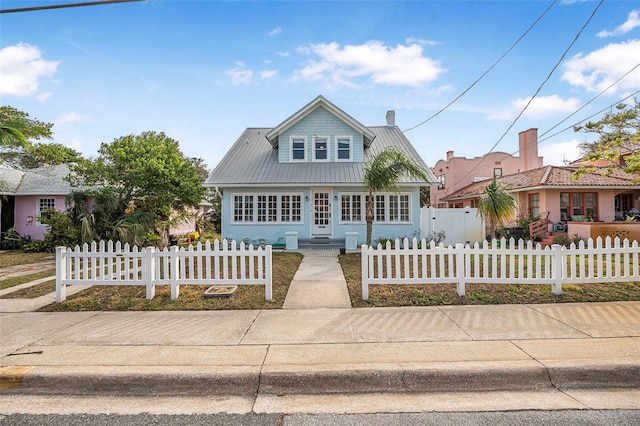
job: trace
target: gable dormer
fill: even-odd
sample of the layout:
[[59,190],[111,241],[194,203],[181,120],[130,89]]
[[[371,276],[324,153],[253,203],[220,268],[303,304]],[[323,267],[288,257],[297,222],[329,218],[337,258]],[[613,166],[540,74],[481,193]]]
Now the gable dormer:
[[274,128],[265,135],[273,147],[278,149],[278,159],[280,163],[297,163],[364,162],[364,148],[370,146],[375,137],[375,133],[327,100],[323,96],[319,96]]

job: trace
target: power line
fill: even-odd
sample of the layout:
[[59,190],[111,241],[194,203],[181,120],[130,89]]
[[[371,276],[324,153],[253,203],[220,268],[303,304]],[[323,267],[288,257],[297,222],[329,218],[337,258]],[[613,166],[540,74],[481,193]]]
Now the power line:
[[143,0],[103,0],[101,1],[91,1],[85,2],[71,3],[48,5],[29,7],[20,8],[4,9],[0,9],[0,14],[4,13],[8,13],[27,12],[44,10],[55,9],[78,7],[101,5],[119,3],[134,2],[145,1]]
[[566,117],[558,123],[539,136],[543,136],[551,131],[567,120],[580,111],[610,89],[632,72],[640,66],[640,62],[631,69],[606,88],[599,93],[583,105],[578,109]]
[[[540,85],[534,94],[516,117],[497,141],[485,155],[485,156],[491,153],[498,145],[502,141],[506,135],[520,118],[551,77],[554,72],[568,53],[569,51],[576,42],[584,30],[593,18],[595,14],[602,4],[604,0],[600,0],[600,1],[588,19],[576,35],[570,44],[565,50],[559,59],[553,67],[546,78]],[[469,176],[481,165],[483,160],[481,160],[464,176],[459,181],[453,185],[454,187]]]
[[554,0],[548,7],[531,25],[495,62],[477,79],[467,88],[449,103],[427,119],[416,125],[403,131],[404,132],[410,131],[426,123],[446,110],[464,95],[492,70],[509,52],[515,48],[515,47],[535,26],[548,12],[555,4],[558,0]]

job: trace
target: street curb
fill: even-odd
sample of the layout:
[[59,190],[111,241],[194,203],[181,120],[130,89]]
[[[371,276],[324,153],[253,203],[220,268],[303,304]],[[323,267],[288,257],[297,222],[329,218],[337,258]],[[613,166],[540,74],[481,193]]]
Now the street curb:
[[171,396],[207,396],[226,395],[254,397],[259,394],[288,395],[296,394],[397,393],[476,392],[507,391],[539,391],[547,389],[563,389],[640,388],[640,363],[622,363],[610,365],[571,365],[550,368],[515,362],[499,362],[492,365],[485,363],[467,363],[458,367],[451,365],[398,365],[379,367],[354,366],[342,369],[336,366],[275,366],[231,367],[177,366],[173,367],[143,366],[94,367],[46,366],[28,368],[4,367],[0,369],[0,394],[65,395]]

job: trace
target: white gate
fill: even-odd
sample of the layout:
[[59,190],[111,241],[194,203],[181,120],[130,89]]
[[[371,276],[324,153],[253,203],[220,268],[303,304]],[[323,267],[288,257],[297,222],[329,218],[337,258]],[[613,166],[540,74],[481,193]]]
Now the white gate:
[[478,216],[477,208],[445,208],[423,207],[420,214],[420,225],[421,237],[430,240],[441,231],[445,231],[445,236],[444,243],[454,245],[459,243],[468,244],[480,243],[484,241],[486,236],[484,220]]

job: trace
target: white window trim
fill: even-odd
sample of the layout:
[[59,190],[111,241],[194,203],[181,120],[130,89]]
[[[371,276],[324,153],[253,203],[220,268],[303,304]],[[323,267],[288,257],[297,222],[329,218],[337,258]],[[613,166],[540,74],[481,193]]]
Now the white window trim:
[[[408,192],[395,192],[391,193],[374,193],[374,223],[383,224],[409,224],[413,223],[412,198],[412,193]],[[390,214],[390,196],[395,196],[399,197],[405,195],[409,196],[408,197],[409,217],[407,221],[403,221],[397,220],[391,221],[389,220]],[[376,220],[377,212],[375,200],[375,196],[384,196],[385,208],[385,221],[380,221]],[[398,203],[398,218],[401,218],[400,211],[400,203]]]
[[[308,145],[307,144],[307,137],[305,136],[300,136],[292,135],[289,139],[289,161],[292,162],[306,162],[307,160]],[[294,159],[293,156],[293,146],[294,140],[298,141],[303,139],[304,143],[304,158],[302,159]]]
[[[312,162],[330,162],[330,136],[319,135],[312,138]],[[316,159],[316,141],[326,141],[326,159]]]
[[[335,161],[338,162],[353,162],[353,138],[354,137],[345,135],[343,136],[339,136],[339,135],[335,137]],[[340,159],[338,154],[339,150],[339,140],[348,140],[349,142],[349,158],[347,159]]]
[[[413,223],[412,194],[411,192],[395,192],[391,193],[374,193],[374,224],[395,224],[404,225]],[[339,224],[359,224],[366,223],[366,200],[368,196],[368,193],[351,192],[338,192],[339,207]],[[342,220],[342,195],[361,195],[361,222],[351,222]],[[401,207],[400,200],[398,200],[398,220],[390,221],[390,196],[395,196],[400,197],[405,195],[408,196],[408,221],[401,221]],[[375,199],[376,196],[384,196],[385,208],[385,221],[380,221],[376,220],[377,213]]]
[[42,212],[40,208],[40,201],[45,199],[52,200],[53,200],[53,209],[55,209],[56,202],[56,198],[54,197],[40,197],[36,198],[36,226],[41,227],[45,227],[50,225],[48,225],[40,222],[39,220],[40,216],[41,218]]
[[[287,224],[297,225],[304,224],[304,194],[301,192],[282,193],[268,192],[257,192],[255,193],[232,193],[230,200],[230,223],[234,225],[289,225]],[[258,196],[277,196],[277,221],[258,221]],[[300,196],[300,213],[299,211],[300,221],[282,221],[282,196]],[[253,196],[253,221],[235,221],[235,197],[240,196],[244,197],[249,196]],[[267,218],[268,216],[268,208],[267,210]]]
[[[338,206],[339,210],[338,214],[339,219],[338,224],[361,224],[366,223],[366,193],[354,192],[339,192],[338,195],[339,204]],[[346,221],[342,219],[342,196],[344,195],[350,196],[359,195],[360,197],[360,221]],[[353,216],[353,213],[350,215]]]

